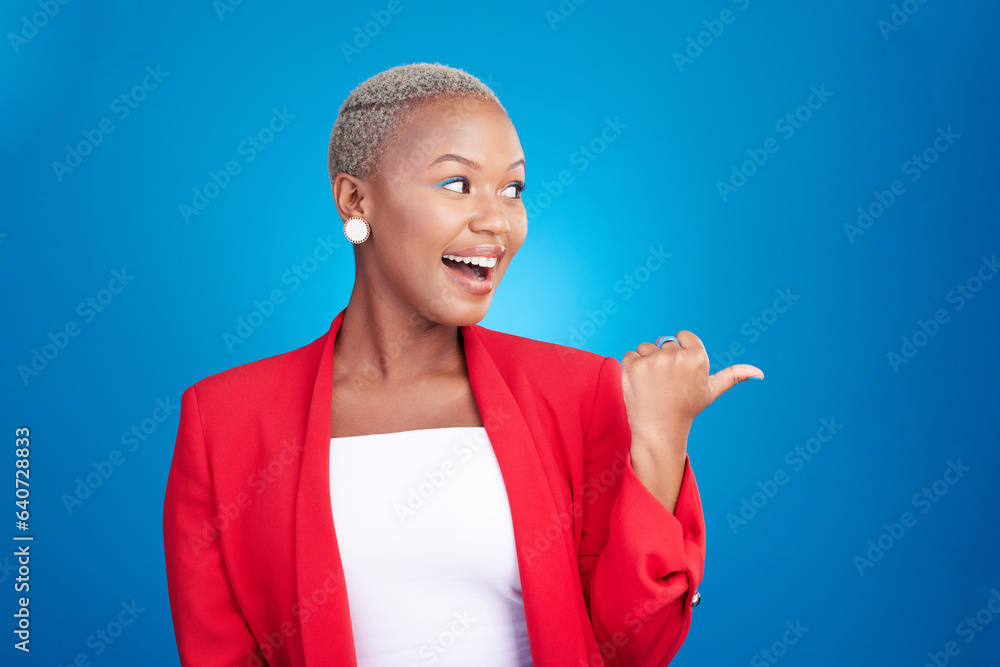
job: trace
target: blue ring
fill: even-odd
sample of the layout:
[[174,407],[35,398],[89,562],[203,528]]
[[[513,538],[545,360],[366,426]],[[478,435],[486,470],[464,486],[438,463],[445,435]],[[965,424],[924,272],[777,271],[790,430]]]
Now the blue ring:
[[669,335],[665,335],[657,339],[655,343],[658,348],[662,348],[662,346],[665,342],[672,341],[679,345],[679,342],[676,337]]

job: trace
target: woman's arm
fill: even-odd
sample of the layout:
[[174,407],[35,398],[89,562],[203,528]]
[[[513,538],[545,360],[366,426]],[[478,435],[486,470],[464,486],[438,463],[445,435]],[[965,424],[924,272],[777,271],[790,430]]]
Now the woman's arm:
[[705,529],[699,493],[689,461],[685,456],[680,486],[673,513],[643,484],[632,465],[631,453],[632,437],[627,420],[621,385],[622,367],[610,356],[602,365],[591,420],[584,439],[585,465],[583,499],[583,529],[578,562],[582,585],[595,633],[606,665],[659,667],[668,663],[686,637],[691,621],[691,599],[703,577],[705,552]]
[[215,522],[217,517],[211,472],[207,456],[196,393],[192,385],[182,395],[179,429],[166,489],[163,518],[163,531],[168,589],[177,645],[182,666],[211,665],[262,664],[263,660],[249,660],[258,654],[259,648],[241,612],[228,578]]

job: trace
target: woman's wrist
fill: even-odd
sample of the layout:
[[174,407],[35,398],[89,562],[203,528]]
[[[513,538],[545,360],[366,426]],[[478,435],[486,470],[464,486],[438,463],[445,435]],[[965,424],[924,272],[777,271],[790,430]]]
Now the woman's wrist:
[[686,433],[675,432],[650,439],[646,436],[633,437],[630,452],[632,467],[639,479],[650,493],[654,495],[669,512],[674,513],[682,484],[686,462]]
[[631,450],[633,454],[647,452],[653,459],[660,460],[680,459],[682,463],[686,455],[687,440],[690,432],[691,422],[683,421],[678,421],[665,425],[661,425],[655,429],[632,429]]

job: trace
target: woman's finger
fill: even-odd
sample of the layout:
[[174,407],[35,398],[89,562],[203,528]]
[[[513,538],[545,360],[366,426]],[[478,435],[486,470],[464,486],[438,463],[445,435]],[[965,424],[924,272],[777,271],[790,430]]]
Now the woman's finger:
[[714,374],[709,376],[709,385],[711,401],[712,402],[728,389],[743,381],[753,377],[758,377],[763,380],[763,371],[756,367],[748,364],[737,364],[721,370]]

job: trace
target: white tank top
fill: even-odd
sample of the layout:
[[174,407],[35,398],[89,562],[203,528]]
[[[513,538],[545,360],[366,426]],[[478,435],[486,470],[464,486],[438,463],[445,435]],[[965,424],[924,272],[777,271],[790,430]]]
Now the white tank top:
[[468,666],[520,667],[532,664],[525,620],[510,508],[499,466],[484,427],[450,427],[358,436],[331,438],[330,477],[334,524],[343,565],[359,667]]

